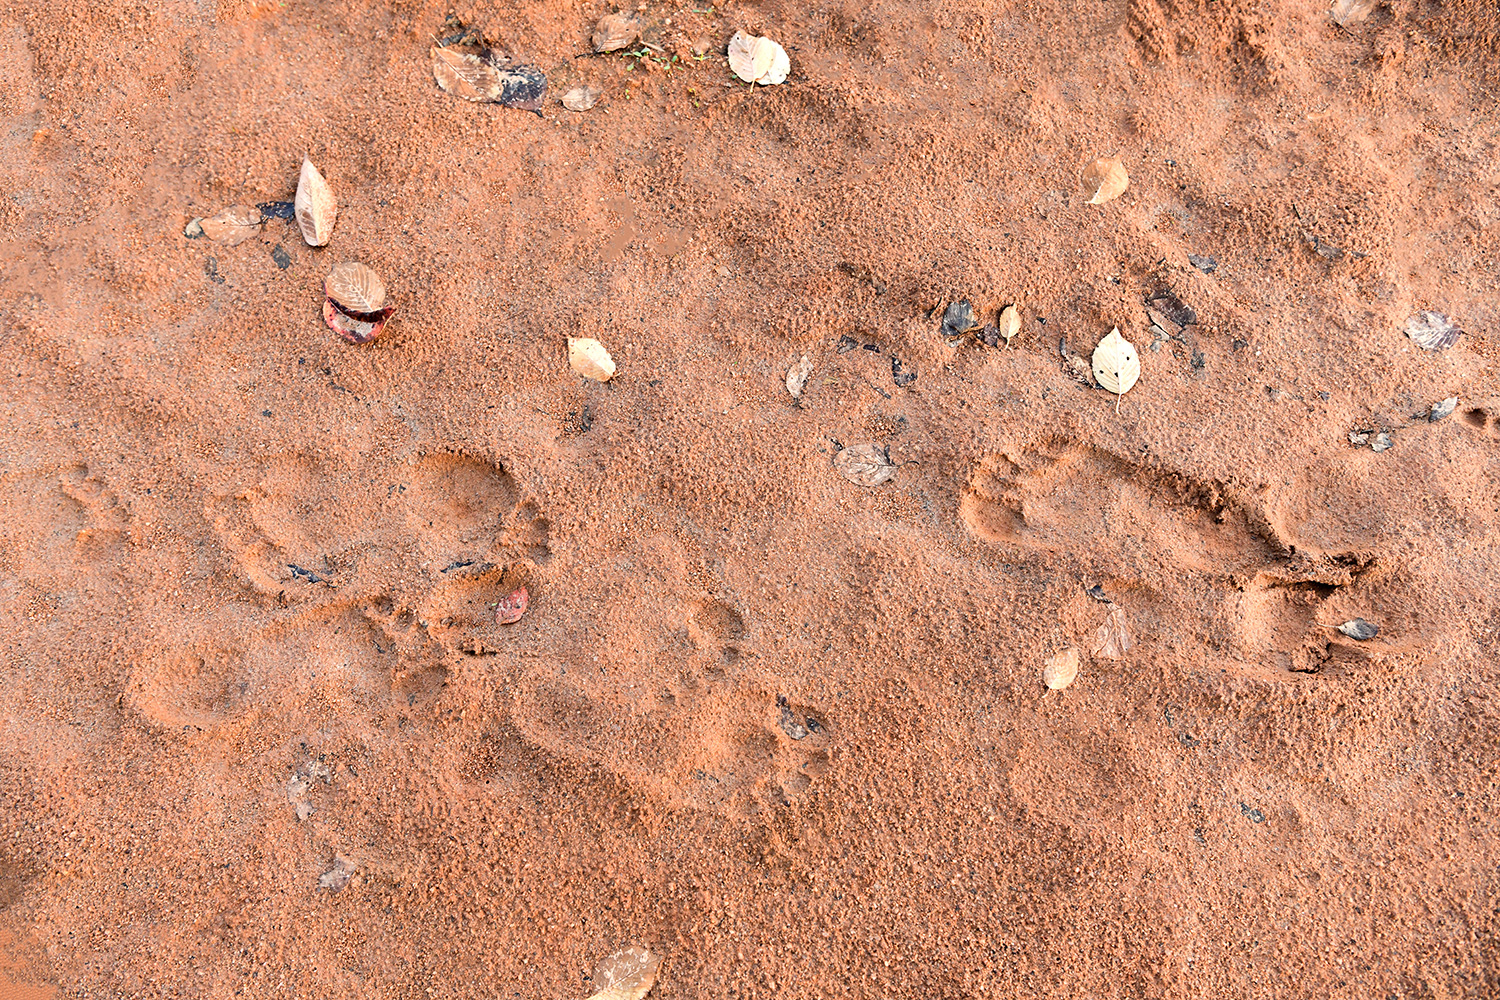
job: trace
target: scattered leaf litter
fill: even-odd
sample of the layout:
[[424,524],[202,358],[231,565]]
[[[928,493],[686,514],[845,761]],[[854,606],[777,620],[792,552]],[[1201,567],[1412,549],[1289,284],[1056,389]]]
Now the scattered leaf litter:
[[789,72],[789,57],[782,46],[769,38],[749,35],[738,30],[730,41],[728,47],[728,58],[731,69],[742,81],[753,84],[774,85],[783,83]]
[[605,959],[595,970],[593,981],[598,990],[588,1000],[641,1000],[651,989],[656,979],[661,957],[640,946],[631,946],[622,949]]
[[1356,618],[1333,627],[1346,636],[1359,641],[1366,641],[1375,637],[1379,631],[1378,626],[1361,618]]
[[1419,311],[1408,318],[1406,322],[1406,333],[1410,339],[1425,350],[1432,351],[1447,349],[1455,344],[1464,331],[1444,313],[1429,311]]
[[1104,621],[1097,629],[1092,655],[1111,660],[1120,660],[1129,649],[1133,647],[1134,642],[1129,630],[1125,611],[1112,603]]
[[1075,647],[1069,646],[1049,657],[1044,666],[1042,674],[1045,686],[1051,690],[1063,690],[1076,680],[1080,665],[1080,651]]
[[1429,422],[1435,422],[1445,418],[1454,412],[1457,402],[1457,397],[1454,395],[1431,405],[1427,418]]
[[635,13],[622,11],[606,15],[599,20],[590,40],[595,53],[613,52],[627,47],[641,37],[643,25],[639,16]]
[[889,459],[888,449],[884,446],[871,443],[842,448],[834,457],[834,466],[841,475],[857,485],[872,487],[885,483],[894,476],[896,469]]
[[516,589],[500,598],[496,606],[495,620],[497,624],[504,625],[513,624],[520,620],[526,611],[529,603],[529,591],[523,586]]
[[1134,346],[1122,337],[1116,326],[1097,346],[1092,356],[1092,375],[1099,385],[1118,396],[1128,392],[1136,383],[1140,374],[1140,360]]
[[1099,205],[1116,199],[1127,189],[1129,182],[1128,173],[1119,159],[1111,156],[1094,160],[1083,172],[1082,181],[1084,188],[1093,194],[1086,204]]
[[323,316],[326,324],[346,341],[357,345],[371,342],[381,334],[394,310],[385,306],[386,290],[379,276],[368,266],[354,261],[336,265],[324,281],[325,297]]
[[813,363],[808,355],[802,355],[799,361],[790,366],[786,374],[785,381],[786,388],[794,400],[800,400],[803,392],[813,370]]
[[301,169],[294,204],[295,215],[306,244],[314,247],[326,245],[330,240],[338,210],[336,198],[326,180],[310,160],[305,157]]
[[262,214],[258,208],[246,205],[234,205],[225,208],[211,216],[198,220],[202,234],[211,240],[233,247],[260,234]]
[[579,85],[569,90],[561,99],[561,104],[569,110],[576,112],[585,112],[596,106],[602,94],[602,90],[588,85]]
[[570,338],[568,340],[568,352],[569,362],[574,371],[586,378],[602,382],[610,380],[616,372],[616,365],[607,349],[598,340],[591,338]]

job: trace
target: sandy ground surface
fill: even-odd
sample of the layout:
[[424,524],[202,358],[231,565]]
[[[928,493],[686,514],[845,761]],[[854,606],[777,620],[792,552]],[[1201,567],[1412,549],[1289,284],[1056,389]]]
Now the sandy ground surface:
[[[1341,29],[1317,1],[880,0],[649,5],[661,54],[586,56],[601,3],[58,2],[0,12],[0,630],[0,994],[33,997],[583,997],[598,959],[634,941],[665,956],[653,997],[1492,997],[1500,994],[1500,603],[1500,413],[1494,8],[1395,0]],[[458,101],[435,88],[427,51],[450,11],[550,75],[543,114]],[[323,169],[342,206],[331,245],[313,250],[282,220],[236,248],[182,237],[185,223],[229,204],[290,199],[304,152]],[[362,260],[383,274],[398,312],[383,339],[355,349],[322,326],[320,280],[341,260]],[[1076,380],[1059,346],[1083,357],[1115,325],[1140,348],[1141,382],[1120,400]],[[735,29],[770,33],[792,56],[786,84],[753,91],[732,81],[721,54]],[[983,318],[1018,302],[1025,321],[1010,350],[939,336],[942,308],[962,299]],[[833,453],[864,442],[888,447],[896,476],[870,489],[840,477]],[[599,337],[620,365],[612,383],[585,382],[566,363],[567,336]],[[1447,351],[1423,351],[1403,331],[1414,310],[1446,312],[1466,331]],[[1132,181],[1118,201],[1086,206],[1080,170],[1118,154]],[[1070,644],[1085,654],[1073,687],[1044,695],[1042,662]],[[1121,610],[1136,644],[1118,661],[1092,653],[1108,613]],[[1144,303],[1166,291],[1197,318],[1155,333]],[[498,626],[489,607],[522,582],[532,602],[518,625]],[[592,112],[567,112],[555,98],[582,82],[604,91]],[[800,403],[782,382],[803,354],[813,369]],[[1381,627],[1363,643],[1327,627],[1359,616]],[[1357,432],[1390,435],[1386,451],[1349,443]]]

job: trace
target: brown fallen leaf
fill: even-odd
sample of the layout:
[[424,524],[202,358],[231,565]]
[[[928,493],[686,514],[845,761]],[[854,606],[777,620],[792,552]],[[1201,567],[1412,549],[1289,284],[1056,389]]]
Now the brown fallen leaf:
[[891,480],[897,468],[890,462],[887,447],[871,443],[842,448],[835,456],[833,463],[838,472],[854,484],[869,487],[876,486]]
[[1129,649],[1133,647],[1134,642],[1128,628],[1125,612],[1118,605],[1110,604],[1104,623],[1098,627],[1092,655],[1111,660],[1120,660]]
[[1377,5],[1377,0],[1335,0],[1330,13],[1335,23],[1344,28],[1364,21]]
[[429,52],[433,60],[433,74],[440,88],[446,92],[463,99],[478,102],[492,102],[498,100],[501,85],[498,72],[492,64],[478,55],[458,49],[433,46]]
[[329,242],[338,211],[337,201],[328,183],[310,160],[304,157],[294,202],[296,220],[306,243],[311,246],[324,246]]
[[622,11],[606,15],[598,21],[591,40],[595,53],[603,53],[612,52],[625,48],[640,37],[643,26],[641,19],[635,13]]
[[1356,618],[1336,626],[1329,626],[1349,637],[1359,641],[1366,641],[1375,637],[1379,632],[1380,627],[1361,618]]
[[650,990],[654,984],[660,963],[661,957],[640,946],[631,946],[622,949],[605,959],[595,970],[593,982],[598,989],[588,1000],[641,1000]]
[[380,336],[394,310],[385,306],[386,292],[382,281],[372,269],[360,263],[349,262],[337,265],[325,279],[325,297],[323,315],[326,325],[349,343],[359,345],[368,343]]
[[800,360],[789,368],[786,374],[785,383],[787,390],[796,401],[800,399],[813,369],[813,361],[806,355],[801,355]]
[[235,246],[259,234],[262,215],[258,208],[245,205],[234,205],[225,208],[211,216],[198,220],[203,235],[214,241],[230,246]]
[[569,90],[561,99],[562,105],[571,111],[584,112],[593,108],[598,102],[602,94],[602,90],[586,85],[580,85]]
[[1000,337],[1004,339],[1008,348],[1015,336],[1019,333],[1021,326],[1020,314],[1016,305],[1012,304],[1005,307],[1000,313],[997,331]]
[[1118,198],[1127,189],[1129,182],[1128,174],[1120,160],[1114,157],[1098,158],[1085,168],[1082,179],[1084,188],[1093,193],[1086,204],[1099,205]]

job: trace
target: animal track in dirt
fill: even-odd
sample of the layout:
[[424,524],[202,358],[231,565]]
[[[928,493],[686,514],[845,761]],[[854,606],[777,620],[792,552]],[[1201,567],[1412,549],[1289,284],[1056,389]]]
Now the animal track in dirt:
[[1051,443],[988,457],[979,462],[959,500],[959,514],[972,533],[990,544],[1013,546],[1049,562],[1070,563],[1085,576],[1111,581],[1105,590],[1130,592],[1137,611],[1158,601],[1170,604],[1175,614],[1153,617],[1204,624],[1196,637],[1250,671],[1269,670],[1268,676],[1318,670],[1329,657],[1329,638],[1318,624],[1320,606],[1339,588],[1352,586],[1372,558],[1347,554],[1312,556],[1296,553],[1295,539],[1282,539],[1263,516],[1234,501],[1219,485],[1196,482],[1176,474],[1148,469],[1090,448],[1064,443]]
[[59,579],[67,580],[75,573],[111,563],[122,555],[129,517],[104,479],[82,464],[0,474],[0,567],[23,580],[42,582],[48,590],[54,589]]
[[1479,431],[1485,436],[1494,440],[1500,440],[1500,400],[1490,400],[1483,404],[1466,408],[1461,412],[1461,419],[1464,424]]

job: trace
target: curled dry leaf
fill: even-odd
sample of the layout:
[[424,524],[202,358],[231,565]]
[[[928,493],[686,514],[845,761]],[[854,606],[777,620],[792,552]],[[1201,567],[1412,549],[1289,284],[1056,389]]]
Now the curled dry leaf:
[[623,49],[641,37],[642,27],[641,19],[634,13],[621,11],[607,15],[600,19],[592,35],[591,42],[596,53],[606,53]]
[[615,374],[616,366],[608,351],[598,340],[591,338],[570,338],[568,340],[568,353],[570,365],[577,373],[586,378],[599,381],[608,381]]
[[1044,666],[1042,674],[1044,683],[1049,690],[1061,690],[1067,687],[1076,679],[1080,665],[1080,651],[1075,647],[1069,646],[1049,657]]
[[1446,349],[1454,345],[1463,332],[1450,318],[1440,312],[1421,311],[1410,316],[1406,322],[1406,332],[1410,339],[1425,350],[1433,351]]
[[569,90],[561,99],[562,105],[573,112],[584,112],[593,108],[598,102],[602,94],[602,90],[586,85],[580,85]]
[[335,266],[325,280],[325,294],[346,311],[356,313],[369,313],[381,310],[384,305],[386,292],[382,281],[373,269],[361,263],[347,262]]
[[1129,181],[1128,173],[1118,158],[1109,157],[1096,159],[1084,171],[1082,179],[1084,188],[1093,194],[1086,204],[1099,205],[1118,198],[1127,189]]
[[294,205],[297,222],[306,243],[311,246],[325,246],[330,239],[338,211],[337,201],[329,185],[317,168],[305,156],[301,169]]
[[442,90],[462,99],[479,102],[492,102],[498,99],[501,87],[498,71],[492,64],[478,55],[457,49],[433,46],[429,51],[433,61],[433,73],[437,83]]
[[732,70],[743,82],[765,85],[781,84],[785,81],[790,69],[789,58],[784,48],[769,38],[748,35],[738,30],[730,41],[728,48],[728,59]]
[[660,963],[661,957],[640,946],[629,946],[618,951],[601,962],[594,974],[594,983],[598,989],[588,1000],[641,1000],[650,990],[654,984]]
[[1140,375],[1140,363],[1138,354],[1133,346],[1120,335],[1118,328],[1114,328],[1097,346],[1092,357],[1092,372],[1095,379],[1104,389],[1121,396],[1135,385]]
[[800,399],[813,368],[813,363],[807,355],[802,355],[798,362],[789,367],[786,376],[785,383],[788,391],[794,399]]
[[1365,641],[1373,638],[1379,633],[1379,627],[1361,618],[1356,618],[1334,627],[1341,633],[1356,640]]
[[1106,659],[1119,660],[1135,644],[1128,628],[1125,612],[1119,606],[1111,604],[1105,620],[1097,629],[1092,655]]
[[360,263],[348,262],[336,266],[325,279],[325,297],[323,315],[326,325],[349,343],[358,345],[368,343],[380,336],[394,310],[385,306],[386,293],[383,282],[373,270]]
[[215,241],[230,246],[235,246],[259,234],[262,215],[258,208],[245,205],[233,205],[198,221],[202,234]]
[[1019,312],[1016,306],[1012,304],[1005,307],[999,315],[998,330],[999,335],[1003,338],[1008,346],[1020,330],[1021,322]]
[[501,597],[497,603],[495,617],[497,624],[503,625],[514,624],[524,615],[529,603],[529,591],[523,586]]
[[848,480],[858,485],[872,487],[886,482],[893,477],[896,469],[890,461],[887,447],[871,443],[843,448],[834,456],[834,467]]

